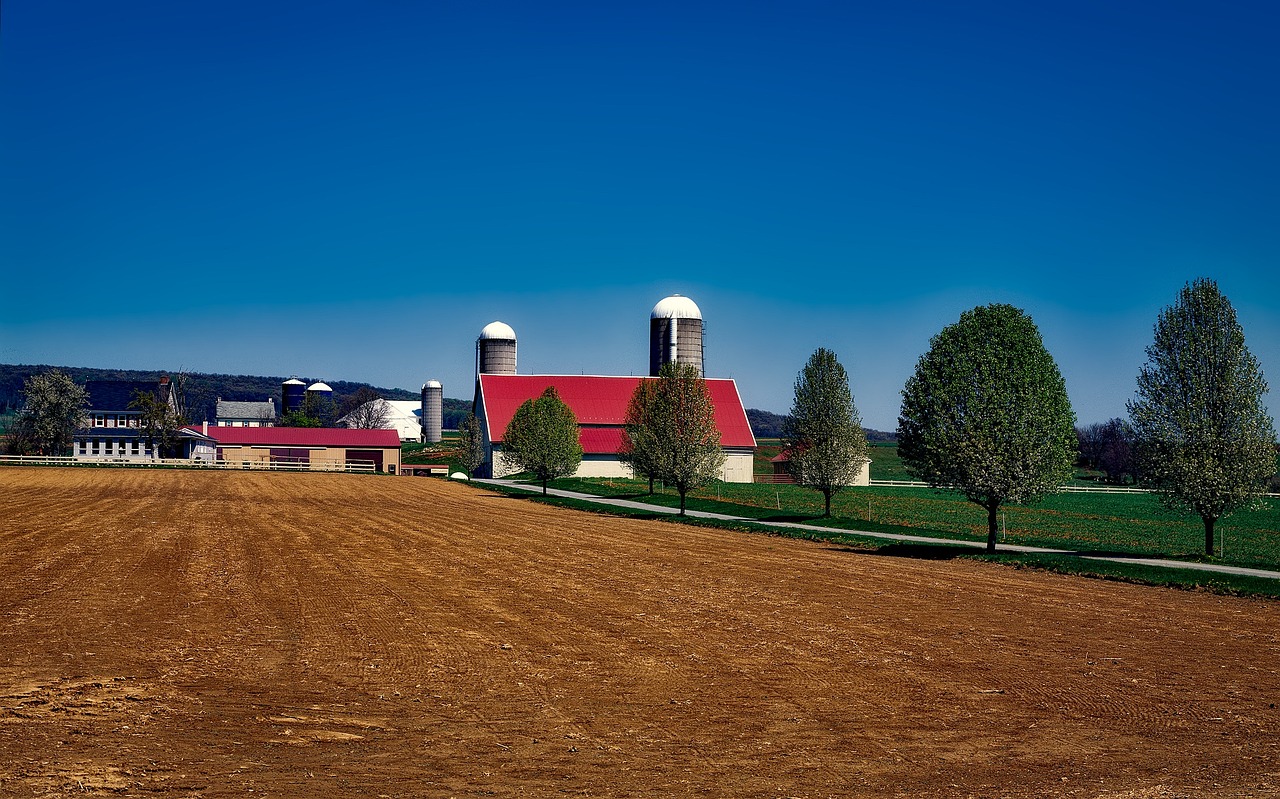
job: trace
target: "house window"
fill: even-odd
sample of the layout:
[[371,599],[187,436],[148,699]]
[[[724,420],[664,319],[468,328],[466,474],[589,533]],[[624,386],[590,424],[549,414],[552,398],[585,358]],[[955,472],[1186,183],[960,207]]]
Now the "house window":
[[77,448],[78,454],[86,454],[86,443],[84,440],[80,440],[76,442],[77,444]]
[[139,445],[136,440],[131,443],[131,452],[134,456],[139,454]]
[[99,427],[105,427],[105,416],[102,414],[96,414],[94,417],[94,426]]
[[92,439],[92,454],[99,454],[100,440],[95,438],[96,439]]

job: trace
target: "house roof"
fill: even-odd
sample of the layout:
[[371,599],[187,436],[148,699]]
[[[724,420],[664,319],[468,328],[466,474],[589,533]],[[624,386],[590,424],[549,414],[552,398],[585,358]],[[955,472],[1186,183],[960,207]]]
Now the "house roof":
[[[580,438],[586,453],[617,452],[628,404],[638,385],[643,381],[657,379],[645,377],[526,375],[480,374],[479,379],[479,399],[483,406],[491,440],[500,442],[515,411],[524,401],[540,396],[547,387],[554,386],[561,400],[569,406],[581,427]],[[715,419],[723,447],[755,448],[756,444],[734,381],[729,379],[706,379],[715,410]],[[614,428],[608,434],[599,428]]]
[[141,391],[158,397],[159,381],[105,380],[91,380],[86,382],[85,387],[89,397],[89,412],[121,412],[133,410],[129,406],[134,400],[136,391]]
[[[370,430],[339,428],[254,427],[212,426],[208,427],[208,436],[221,445],[237,446],[322,447],[367,448],[400,448],[400,438],[398,432],[390,429]],[[201,427],[192,425],[186,429],[199,431]]]
[[221,418],[255,420],[275,418],[275,407],[273,401],[232,401],[218,399],[216,406],[216,417]]

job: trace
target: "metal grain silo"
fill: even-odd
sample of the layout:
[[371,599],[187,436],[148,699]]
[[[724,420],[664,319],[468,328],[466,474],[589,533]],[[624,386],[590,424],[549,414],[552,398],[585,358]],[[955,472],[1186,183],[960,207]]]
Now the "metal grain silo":
[[516,361],[517,345],[515,331],[508,325],[499,321],[494,321],[483,328],[477,341],[477,374],[516,374]]
[[704,375],[703,352],[703,320],[699,307],[690,299],[677,294],[665,298],[655,305],[651,313],[650,324],[650,376],[657,376],[662,365],[669,362],[688,363],[698,369],[699,375]]
[[282,414],[300,410],[302,406],[305,390],[305,384],[294,376],[282,383],[282,397],[281,410]]
[[442,440],[443,391],[441,383],[435,380],[430,380],[422,386],[421,410],[422,414],[421,421],[424,443],[437,443]]

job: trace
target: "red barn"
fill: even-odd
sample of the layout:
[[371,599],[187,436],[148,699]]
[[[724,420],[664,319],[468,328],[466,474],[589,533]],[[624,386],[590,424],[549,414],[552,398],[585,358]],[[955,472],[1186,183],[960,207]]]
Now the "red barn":
[[[501,450],[505,430],[516,410],[525,401],[539,396],[549,387],[554,386],[561,400],[571,408],[580,426],[579,438],[585,456],[575,476],[590,477],[631,477],[630,469],[619,460],[618,454],[623,441],[623,424],[630,399],[641,381],[655,379],[648,377],[479,374],[475,410],[484,431],[486,462],[477,473],[502,477],[514,471],[504,461]],[[734,381],[730,379],[706,379],[715,409],[715,420],[726,457],[722,478],[727,482],[752,483],[753,456],[756,443]]]

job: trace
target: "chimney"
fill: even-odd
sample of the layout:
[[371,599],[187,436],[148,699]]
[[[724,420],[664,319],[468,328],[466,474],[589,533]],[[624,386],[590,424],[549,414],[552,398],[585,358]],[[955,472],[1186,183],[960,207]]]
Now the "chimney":
[[206,419],[203,424],[202,432],[204,436],[208,437],[208,422]]

